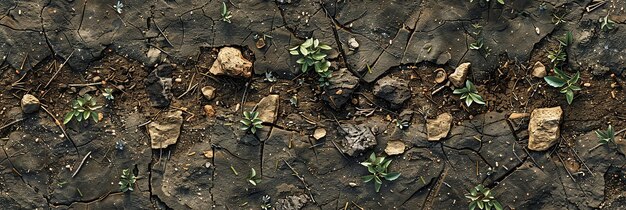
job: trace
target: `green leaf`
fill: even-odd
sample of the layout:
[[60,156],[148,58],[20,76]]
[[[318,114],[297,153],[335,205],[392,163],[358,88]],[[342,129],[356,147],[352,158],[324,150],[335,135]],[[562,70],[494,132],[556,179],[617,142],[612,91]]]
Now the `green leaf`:
[[74,112],[76,111],[71,111],[67,113],[66,114],[64,118],[63,124],[66,124],[70,122],[74,115]]
[[392,160],[388,160],[386,161],[382,164],[382,168],[386,170],[390,164]]
[[251,172],[250,179],[251,179],[255,177],[256,177],[256,172],[254,168],[251,168]]
[[244,114],[243,112],[245,119],[251,119],[250,114],[251,113],[247,111],[244,111]]
[[362,178],[363,182],[367,183],[368,182],[369,182],[374,179],[375,176],[373,175],[366,175],[368,176],[363,176]]
[[324,59],[327,55],[323,53],[318,52],[318,53],[313,54],[312,57],[315,60],[320,60]]
[[566,94],[565,92],[567,102],[569,103],[567,104],[571,104],[573,100],[574,94],[572,90],[568,89],[567,88]]
[[375,162],[376,158],[376,156],[374,152],[373,151],[369,157],[369,160],[371,163]]
[[290,54],[293,55],[299,55],[299,54],[297,50],[290,50]]
[[315,39],[313,43],[313,47],[316,48],[317,48],[319,44],[319,40],[317,39]]
[[308,70],[308,64],[302,64],[302,67],[301,68],[303,73],[306,73]]
[[468,92],[468,89],[464,87],[465,88],[455,89],[453,92],[453,94],[462,94]]
[[[297,53],[297,48],[298,50],[299,46],[295,46],[295,47],[288,49],[291,51],[295,51]],[[296,55],[297,55],[298,54],[296,54]]]
[[582,89],[580,87],[575,85],[571,85],[570,87],[569,85],[569,89],[573,90],[574,91],[579,91]]
[[376,171],[373,165],[371,165],[366,168],[368,168],[368,172],[372,174],[376,174]]
[[503,210],[503,208],[501,204],[497,200],[493,200],[492,203],[496,210]]
[[376,182],[374,183],[375,185],[375,189],[377,193],[379,192],[382,185],[382,182]]
[[468,107],[471,106],[471,105],[473,101],[471,97],[467,97],[466,99],[465,97],[465,102]]
[[251,127],[250,130],[252,133],[253,134],[255,134],[257,129],[256,127]]
[[499,3],[503,5],[505,4],[504,1],[505,0],[497,0],[498,2]]
[[478,204],[479,209],[484,209],[484,203],[481,201],[477,201],[477,206]]
[[385,179],[389,181],[393,181],[397,179],[401,174],[397,172],[393,172],[386,174],[384,177]]
[[580,72],[576,72],[576,74],[567,82],[570,84],[576,84],[578,81],[580,77]]
[[330,50],[333,49],[329,46],[324,44],[320,44],[319,47],[320,49],[325,50]]
[[91,113],[92,112],[88,111],[84,113],[83,116],[86,121],[89,117],[90,117]]
[[311,38],[307,39],[304,43],[301,44],[301,48],[303,47],[307,48],[312,46],[313,44],[313,38]]
[[300,47],[300,51],[303,56],[305,56],[309,55],[309,52],[307,48],[302,45]]
[[473,202],[470,202],[469,206],[469,210],[474,210],[476,207],[477,206],[477,202],[475,201],[471,201]]
[[563,87],[566,83],[566,81],[565,80],[558,77],[552,76],[547,76],[543,78],[550,86],[555,87]]
[[472,98],[475,103],[484,105],[485,103],[485,102],[482,97],[482,96],[479,95],[474,93],[469,93],[470,97],[472,97]]
[[222,2],[222,12],[221,10],[222,16],[225,16],[227,13],[228,12],[227,7],[225,3],[226,2]]
[[569,80],[570,77],[558,68],[555,68],[553,69],[556,75],[560,78],[565,80]]

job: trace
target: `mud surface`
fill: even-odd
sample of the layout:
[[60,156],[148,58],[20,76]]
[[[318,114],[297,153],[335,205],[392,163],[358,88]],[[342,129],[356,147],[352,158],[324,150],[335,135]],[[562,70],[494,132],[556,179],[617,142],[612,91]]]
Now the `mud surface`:
[[[232,14],[231,24],[221,20],[222,1],[171,0],[125,1],[120,14],[110,1],[0,1],[0,146],[0,203],[6,209],[260,209],[265,195],[275,209],[465,209],[470,201],[463,195],[480,183],[492,189],[499,202],[511,209],[625,209],[626,179],[623,132],[616,135],[616,144],[597,146],[596,130],[612,125],[616,132],[626,128],[626,44],[624,0],[610,0],[598,7],[590,0],[511,1],[501,5],[494,1],[309,1],[305,0],[277,1],[259,0],[225,1]],[[549,50],[554,50],[568,31],[574,36],[562,68],[566,73],[580,72],[579,90],[570,106],[559,90],[532,76],[533,66],[538,61],[550,68]],[[513,113],[531,113],[534,109],[559,106],[564,110],[557,144],[540,153],[528,149],[528,117],[511,119]],[[312,36],[334,48],[328,56],[334,73],[330,85],[320,89],[315,74],[300,74],[296,56],[289,55],[289,48],[300,44]],[[403,174],[394,182],[384,181],[380,192],[376,194],[373,183],[363,183],[361,177],[369,173],[361,164],[372,152],[383,156],[390,141],[404,143],[404,153],[392,156],[391,170]],[[450,75],[462,63],[471,62],[469,77],[487,104],[466,107],[450,87],[435,83],[435,69],[442,68]],[[242,51],[242,58],[253,62],[254,75],[250,78],[211,75],[209,71],[222,47],[233,47]],[[100,122],[62,124],[64,115],[71,110],[71,101],[86,93],[96,96],[102,114]],[[177,122],[170,116],[179,111],[183,117],[176,143],[161,149],[154,149],[150,128],[159,123]],[[451,132],[439,141],[428,141],[427,121],[445,113],[452,114]],[[265,123],[255,135],[240,129],[242,111],[261,110]],[[123,169],[130,169],[138,178],[133,192],[121,192],[118,183]],[[42,108],[36,113],[24,114],[19,104],[26,93],[38,97]],[[608,16],[615,22],[612,30],[602,30],[600,19]],[[201,92],[204,86],[213,86],[215,97],[210,100]],[[248,180],[252,168],[262,180],[254,186]],[[107,101],[102,95],[110,87],[116,99]],[[468,47],[480,39],[484,46],[478,51]],[[323,138],[314,138],[315,129],[327,132]],[[266,77],[266,71],[277,77],[275,81]],[[396,125],[396,121],[406,122],[406,128]],[[260,39],[266,46],[257,47]]]

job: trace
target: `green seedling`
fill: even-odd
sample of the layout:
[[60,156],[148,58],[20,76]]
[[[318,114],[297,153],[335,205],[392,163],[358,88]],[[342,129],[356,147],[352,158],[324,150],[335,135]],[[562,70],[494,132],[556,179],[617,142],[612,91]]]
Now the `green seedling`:
[[232,13],[228,9],[225,2],[223,2],[222,5],[221,16],[222,16],[220,20],[225,22],[227,23],[231,23],[230,17],[231,19],[232,17]]
[[484,39],[480,38],[479,39],[475,41],[477,42],[472,43],[469,45],[469,49],[474,50],[481,50],[479,49],[483,48],[483,40]]
[[96,100],[90,94],[85,94],[85,95],[76,99],[72,101],[72,110],[65,115],[63,124],[69,123],[72,119],[76,119],[76,121],[80,122],[87,119],[92,118],[94,122],[98,122],[99,115],[100,114],[96,111],[102,107],[97,105]]
[[362,177],[363,181],[366,183],[374,180],[375,188],[376,192],[379,192],[382,185],[382,178],[389,181],[393,181],[397,179],[401,174],[397,172],[388,172],[388,168],[392,160],[386,160],[385,162],[385,157],[377,157],[373,152],[369,158],[366,162],[362,162],[361,165],[365,166],[370,174]]
[[257,186],[261,181],[261,177],[258,176],[254,168],[251,168],[251,173],[249,177],[248,178],[248,182],[254,186]]
[[611,143],[615,144],[615,140],[614,142],[615,137],[615,133],[613,128],[612,125],[609,125],[607,129],[607,130],[604,131],[599,129],[595,131],[596,134],[599,140],[599,144],[603,145]]
[[244,117],[245,118],[240,121],[242,123],[241,128],[243,130],[249,130],[254,134],[256,133],[257,129],[259,129],[263,127],[262,123],[264,122],[259,118],[259,113],[257,112],[251,111],[253,112],[244,111]]
[[609,20],[609,15],[606,15],[603,19],[602,17],[600,21],[601,23],[601,30],[603,30],[607,31],[612,30],[615,26],[615,22],[610,19]]
[[330,62],[326,60],[327,55],[326,51],[333,49],[328,45],[320,43],[318,39],[309,38],[305,42],[298,46],[294,47],[290,49],[290,54],[296,56],[301,56],[296,62],[301,65],[301,72],[306,73],[310,67],[314,67],[315,71],[319,76],[319,82],[321,87],[329,85],[328,81],[331,76],[331,72],[329,68],[331,64]]
[[133,191],[136,180],[136,178],[134,174],[129,170],[131,169],[123,169],[122,174],[120,177],[119,186],[120,184],[120,189],[122,192]]
[[574,76],[568,75],[557,68],[554,68],[555,76],[547,76],[543,78],[550,86],[557,88],[561,88],[560,92],[565,94],[568,105],[572,103],[574,96],[574,91],[580,91],[581,89],[577,84],[580,77],[580,72],[577,72]]
[[471,81],[467,80],[466,83],[465,87],[459,89],[455,89],[452,94],[461,94],[461,95],[460,99],[463,100],[464,99],[467,106],[468,107],[473,103],[484,105],[485,101],[483,100],[482,96],[479,95],[477,90],[474,85]]
[[113,89],[109,88],[105,88],[103,93],[102,93],[105,99],[110,100],[114,100],[113,91]]
[[481,183],[479,185],[471,189],[469,193],[465,194],[466,198],[470,199],[469,210],[473,210],[477,208],[483,210],[490,210],[495,208],[497,210],[502,210],[503,208],[501,204],[495,198],[493,194],[490,189],[485,187]]

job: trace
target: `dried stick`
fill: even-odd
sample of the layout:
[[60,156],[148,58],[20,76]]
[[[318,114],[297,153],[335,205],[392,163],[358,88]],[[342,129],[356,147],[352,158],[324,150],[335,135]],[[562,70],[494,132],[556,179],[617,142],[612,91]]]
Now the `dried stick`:
[[48,81],[44,87],[44,89],[48,87],[51,82],[53,81],[60,71],[69,60],[73,54],[75,50],[75,48],[72,52],[64,62],[59,66],[57,70],[53,75],[49,81]]
[[89,155],[93,152],[89,151],[82,160],[80,164],[74,173],[73,172],[72,178],[74,178],[80,170],[84,164],[84,163],[89,156]]
[[305,181],[303,177],[299,175],[299,174],[288,162],[283,159],[283,160],[291,170],[294,174],[293,175],[297,177],[303,184],[305,188],[308,192],[311,199],[315,204],[316,202],[311,192],[311,190],[308,185]]
[[73,140],[72,140],[66,132],[61,123],[50,111],[43,106],[40,107],[49,115],[53,118],[55,123],[59,129],[60,129],[63,134],[72,144],[75,149],[77,154],[79,154],[78,148],[77,147]]

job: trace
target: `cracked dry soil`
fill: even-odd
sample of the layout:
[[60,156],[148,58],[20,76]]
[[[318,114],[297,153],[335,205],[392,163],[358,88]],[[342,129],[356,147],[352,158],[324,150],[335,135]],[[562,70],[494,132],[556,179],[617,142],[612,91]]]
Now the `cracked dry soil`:
[[[174,0],[124,0],[121,14],[116,12],[113,1],[63,0],[0,1],[0,146],[0,209],[260,209],[267,194],[274,209],[466,209],[469,202],[463,195],[479,183],[491,188],[505,209],[626,209],[625,157],[613,147],[605,146],[589,151],[598,143],[594,131],[610,124],[617,130],[626,128],[626,79],[625,64],[626,44],[624,0],[610,0],[599,3],[589,0],[506,1],[503,6],[494,1],[346,1],[300,1],[239,0],[225,1],[233,15],[231,24],[220,20],[222,1]],[[571,106],[559,92],[531,74],[535,62],[549,65],[548,51],[558,47],[558,40],[568,31],[573,33],[573,44],[568,48],[563,70],[569,73],[580,72],[582,91],[578,91]],[[319,88],[314,74],[300,74],[295,59],[287,50],[312,36],[334,48],[328,55],[338,81],[355,83]],[[528,118],[510,119],[512,113],[531,113],[534,109],[560,106],[563,110],[558,143],[545,152],[528,151]],[[401,141],[405,146],[404,153],[392,156],[391,170],[403,173],[395,182],[384,181],[380,193],[375,192],[373,184],[361,180],[368,170],[359,164],[372,152],[382,156],[389,141]],[[449,76],[460,63],[471,62],[469,77],[488,104],[465,106],[452,91],[435,82],[435,69],[443,68]],[[243,51],[243,57],[253,62],[254,77],[247,79],[209,74],[219,50],[227,45]],[[183,122],[177,143],[164,149],[152,149],[146,124],[163,119],[171,111],[183,111]],[[254,136],[239,129],[242,110],[252,110],[262,98],[278,94],[276,117]],[[63,117],[71,108],[72,99],[89,92],[103,108],[101,122],[62,124]],[[343,153],[340,142],[345,138],[344,125],[361,125],[374,135],[376,146],[351,156]],[[372,91],[382,77],[403,79],[410,96],[402,104],[390,104]],[[154,89],[149,73],[166,64],[177,64],[166,76],[172,79],[169,104],[155,108]],[[450,133],[438,142],[427,141],[426,121],[444,113],[453,115]],[[121,192],[118,184],[122,169],[130,169],[138,178],[133,192]],[[42,108],[33,114],[24,114],[19,103],[25,93],[39,98]],[[615,22],[613,30],[603,30],[598,20],[608,15]],[[202,95],[201,87],[215,86],[215,99],[209,100]],[[262,180],[254,187],[247,180],[252,167]],[[101,96],[106,88],[114,89],[114,100],[108,101]],[[483,39],[484,50],[471,50],[468,45]],[[318,140],[312,136],[317,128],[324,128],[326,136]],[[395,126],[394,118],[409,123],[404,130]],[[276,82],[266,81],[266,71],[278,77]],[[206,115],[204,105],[212,105],[213,114]],[[116,149],[116,141],[125,144],[123,151]],[[256,47],[260,38],[266,46]],[[338,106],[339,98],[347,103]]]

